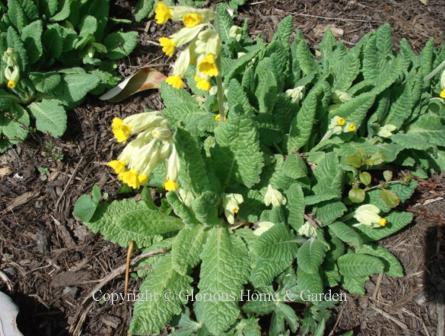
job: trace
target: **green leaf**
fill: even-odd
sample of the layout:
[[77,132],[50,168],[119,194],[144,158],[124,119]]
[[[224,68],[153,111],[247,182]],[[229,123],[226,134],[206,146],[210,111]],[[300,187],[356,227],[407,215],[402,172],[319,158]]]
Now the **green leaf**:
[[114,201],[109,204],[100,204],[91,220],[85,223],[93,232],[102,234],[104,238],[124,247],[128,246],[129,241],[135,241],[139,247],[143,247],[150,246],[154,238],[174,232],[179,231],[183,225],[179,219],[162,213],[158,210],[150,210],[143,201],[139,202],[128,200]]
[[79,36],[81,38],[87,38],[91,36],[96,32],[97,28],[97,18],[93,16],[89,15],[83,19],[80,29]]
[[62,101],[66,105],[71,106],[80,102],[87,94],[87,93],[96,88],[99,83],[99,79],[95,75],[86,73],[83,70],[79,72],[75,71],[65,74],[63,77],[63,82],[55,88],[52,94]]
[[348,253],[338,258],[337,263],[340,272],[343,276],[348,277],[356,277],[358,278],[368,276],[375,274],[383,273],[385,266],[383,262],[379,258],[369,255],[354,253]]
[[296,183],[291,185],[286,194],[287,198],[289,213],[288,222],[291,227],[296,231],[298,231],[300,227],[304,224],[304,216],[305,208],[304,195],[301,186]]
[[258,133],[253,122],[249,117],[232,113],[229,117],[227,121],[221,123],[215,130],[215,138],[219,149],[218,153],[220,156],[219,160],[226,162],[225,171],[225,180],[227,184],[231,179],[243,184],[249,188],[259,182],[264,163],[263,154],[260,149]]
[[116,32],[108,35],[104,40],[104,44],[107,49],[107,56],[112,60],[116,60],[121,59],[129,55],[133,51],[137,44],[138,36],[138,32]]
[[118,221],[118,226],[123,229],[129,232],[133,232],[137,236],[154,236],[158,235],[163,236],[167,236],[172,233],[176,233],[183,228],[183,224],[178,218],[164,214],[160,211],[147,208],[148,209],[138,209],[121,215]]
[[[209,129],[212,130],[215,124],[213,117],[215,115],[203,111],[194,97],[185,90],[180,89],[176,89],[165,83],[161,83],[160,90],[164,105],[164,114],[171,124],[176,124],[178,123],[183,124],[185,129],[196,136],[205,134]],[[212,128],[208,127],[212,124]]]
[[59,4],[59,0],[48,0],[44,2],[42,4],[45,8],[49,16],[53,16],[57,11]]
[[22,31],[23,27],[27,24],[27,20],[25,16],[25,14],[19,0],[8,0],[8,11],[7,13],[9,20],[16,29],[20,32]]
[[198,195],[206,191],[210,190],[210,182],[206,165],[199,149],[197,141],[193,138],[189,132],[181,128],[178,128],[175,137],[176,147],[181,161],[181,165],[179,175],[179,183],[185,190],[189,190],[196,195]]
[[73,1],[76,1],[74,0],[63,0],[63,4],[59,12],[53,16],[51,17],[51,21],[55,22],[62,21],[66,20],[70,15],[71,11],[71,6]]
[[360,54],[349,51],[346,56],[339,60],[334,64],[334,88],[337,90],[345,91],[349,89],[354,81],[358,75],[360,71]]
[[155,263],[152,270],[144,280],[138,292],[144,295],[136,303],[134,307],[133,317],[130,326],[130,333],[139,335],[143,334],[148,335],[158,334],[173,317],[180,314],[184,305],[187,301],[187,296],[191,291],[191,286],[192,278],[178,273],[175,269],[170,254],[162,257]]
[[399,205],[400,204],[400,200],[396,194],[390,190],[385,189],[381,189],[380,192],[380,196],[383,201],[389,208],[393,208]]
[[255,287],[267,286],[271,284],[274,278],[290,266],[298,250],[298,246],[293,236],[284,224],[275,224],[275,225],[252,242],[250,247],[252,256],[253,265],[250,280]]
[[316,218],[324,225],[328,225],[332,223],[337,219],[341,217],[347,210],[347,209],[343,202],[334,200],[323,202],[316,206]]
[[311,52],[307,43],[302,38],[297,45],[296,54],[296,58],[298,62],[301,69],[305,75],[309,75],[317,70],[317,64]]
[[259,108],[259,113],[271,113],[275,104],[277,96],[278,90],[277,84],[277,80],[274,74],[271,70],[275,66],[270,58],[264,58],[258,63],[255,74],[257,79],[258,83],[255,93],[256,98],[257,97]]
[[[248,314],[264,315],[272,313],[275,309],[275,303],[271,301],[265,300],[259,300],[257,301],[249,301],[242,306],[243,313],[244,312]],[[262,294],[264,293],[259,293]]]
[[341,222],[336,222],[330,225],[329,226],[329,231],[338,238],[342,241],[356,248],[358,248],[362,245],[363,241],[359,233],[352,227]]
[[364,47],[363,52],[363,61],[362,70],[365,80],[371,79],[370,80],[376,79],[378,75],[379,65],[378,67],[379,58],[378,51],[376,45],[376,35],[372,35],[367,41]]
[[250,104],[248,98],[243,88],[239,83],[237,80],[233,79],[229,82],[229,87],[227,95],[227,99],[230,107],[237,105],[241,106],[243,110],[243,114],[252,114],[256,111],[254,109]]
[[318,106],[320,100],[320,96],[323,92],[321,84],[311,90],[303,101],[302,106],[299,111],[297,115],[292,122],[287,145],[289,152],[294,152],[298,150],[306,144],[310,137],[315,123],[315,118]]
[[396,277],[400,277],[404,276],[403,267],[397,258],[390,252],[386,248],[378,246],[364,245],[355,252],[357,253],[366,254],[378,257],[384,260],[385,266],[385,273],[391,276]]
[[[258,323],[258,319],[251,317],[253,318],[243,319],[236,325],[235,329],[236,331],[232,334],[230,335],[235,336],[261,336],[261,328]],[[241,1],[239,0],[234,0],[237,1]]]
[[97,208],[99,203],[98,200],[93,199],[90,195],[84,194],[79,197],[76,202],[74,206],[73,215],[79,220],[86,222],[90,221],[94,214]]
[[388,223],[385,227],[376,229],[370,228],[364,225],[360,225],[355,228],[361,231],[368,239],[375,241],[380,240],[393,234],[398,232],[406,226],[412,221],[413,217],[412,213],[404,212],[393,212],[386,218]]
[[207,225],[216,225],[221,222],[218,216],[218,208],[220,204],[220,199],[218,195],[214,192],[206,191],[192,201],[191,206],[196,217],[202,224]]
[[367,276],[356,277],[352,277],[344,276],[343,279],[343,285],[342,283],[343,288],[350,292],[352,294],[364,295],[365,293],[364,284],[365,286],[366,281],[368,281],[369,277]]
[[445,142],[445,134],[444,129],[445,125],[443,119],[436,115],[431,113],[428,113],[423,115],[415,122],[410,125],[405,133],[400,133],[394,134],[391,138],[392,141],[406,148],[411,149],[425,150],[430,148],[433,146],[442,146]]
[[230,31],[230,27],[233,25],[233,21],[227,10],[228,10],[228,8],[227,4],[221,3],[216,6],[215,11],[215,23],[216,29],[219,33],[222,41],[224,42],[228,42],[231,40],[229,32]]
[[246,247],[240,238],[230,234],[226,228],[218,227],[210,230],[201,257],[202,261],[199,284],[198,285],[201,295],[207,295],[212,298],[217,298],[212,300],[202,300],[196,302],[196,312],[199,320],[203,322],[208,330],[213,334],[220,335],[232,325],[237,319],[240,313],[238,303],[242,287],[247,282],[249,271],[249,261]]
[[26,72],[28,64],[28,57],[26,49],[20,37],[16,31],[12,26],[9,26],[7,32],[7,45],[9,48],[13,48],[18,55],[18,61],[20,68],[20,70]]
[[[341,169],[337,155],[331,152],[324,155],[323,159],[319,162],[316,168],[313,172],[315,177],[317,181],[313,188],[313,192],[317,195],[323,195],[327,196],[331,195],[335,195],[339,198],[341,197],[342,193],[344,171]],[[324,201],[330,200],[330,198],[324,199]]]
[[192,210],[181,201],[178,196],[177,193],[173,192],[169,192],[166,194],[166,198],[173,210],[176,215],[187,225],[192,225],[199,224],[199,222],[196,218]]
[[67,125],[67,120],[66,111],[58,100],[51,99],[51,100],[44,99],[40,102],[36,102],[29,105],[29,109],[36,120],[36,127],[39,131],[50,134],[55,137],[59,137],[62,136],[66,129]]
[[298,297],[302,297],[310,300],[311,297],[310,294],[318,294],[323,293],[323,284],[321,276],[318,272],[312,273],[313,274],[304,272],[301,268],[297,268],[297,286],[299,293]]
[[37,20],[24,27],[21,34],[21,39],[23,40],[29,59],[29,63],[32,64],[38,61],[43,54],[42,37],[43,28],[41,20]]
[[30,119],[28,113],[22,106],[17,104],[13,104],[9,109],[11,113],[11,119],[7,119],[4,125],[2,121],[0,116],[0,135],[3,133],[11,144],[16,144],[21,142],[25,140],[28,134],[28,128],[30,123]]
[[20,0],[21,6],[26,17],[27,17],[29,23],[30,22],[36,20],[39,18],[39,11],[34,0]]
[[288,46],[289,44],[289,40],[292,33],[293,27],[293,17],[290,15],[288,15],[279,22],[276,28],[276,31],[274,35],[273,40],[277,40],[281,41],[284,45]]
[[30,79],[35,87],[37,91],[38,91],[42,93],[49,93],[57,87],[57,86],[61,81],[62,77],[60,74],[52,72],[33,72],[29,74]]
[[368,111],[373,104],[376,96],[374,92],[368,92],[370,93],[365,93],[353,98],[350,100],[340,105],[335,111],[335,115],[345,118],[349,122],[354,122],[358,129],[362,122],[366,117]]
[[150,13],[152,12],[154,4],[154,0],[138,0],[135,10],[135,18],[136,22],[140,22],[144,19],[147,19]]
[[63,36],[63,31],[61,26],[57,24],[48,25],[46,30],[43,33],[43,38],[42,38],[45,54],[48,58],[52,57],[53,58],[58,58],[62,55],[64,45]]
[[392,34],[390,25],[387,23],[381,26],[377,29],[375,33],[376,39],[376,45],[377,49],[379,52],[379,56],[382,58],[388,55],[392,55],[392,45],[393,47],[392,38]]
[[311,274],[318,273],[320,267],[324,260],[326,251],[324,244],[316,239],[309,239],[298,249],[297,258],[298,266],[303,272]]
[[177,272],[186,276],[188,270],[196,266],[200,260],[200,256],[207,236],[207,232],[204,226],[200,225],[197,225],[192,227],[184,227],[176,236],[173,242],[171,254],[174,267]]

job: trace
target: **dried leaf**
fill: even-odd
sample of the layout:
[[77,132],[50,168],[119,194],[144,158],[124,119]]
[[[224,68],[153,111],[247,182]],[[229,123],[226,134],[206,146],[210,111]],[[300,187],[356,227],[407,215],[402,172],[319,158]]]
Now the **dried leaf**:
[[153,89],[158,89],[161,82],[165,80],[165,75],[158,71],[147,67],[145,67],[140,69],[135,73],[127,78],[115,87],[104,94],[99,98],[104,101],[114,102],[119,102],[127,98],[132,95],[142,91]]

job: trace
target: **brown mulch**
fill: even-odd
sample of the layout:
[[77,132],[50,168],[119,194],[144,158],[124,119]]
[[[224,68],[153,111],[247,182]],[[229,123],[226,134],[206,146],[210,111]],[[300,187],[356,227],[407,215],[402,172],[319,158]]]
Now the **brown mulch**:
[[[90,97],[85,103],[69,113],[69,129],[62,139],[56,140],[41,134],[32,134],[27,141],[0,157],[0,270],[10,279],[13,289],[10,294],[20,306],[19,322],[25,335],[66,335],[77,325],[84,335],[125,335],[131,315],[131,304],[104,304],[98,303],[81,305],[82,301],[100,279],[125,262],[125,250],[107,242],[90,232],[72,217],[73,204],[80,195],[89,191],[95,183],[112,196],[119,190],[115,177],[103,166],[119,148],[112,139],[109,127],[112,117],[129,115],[147,108],[160,109],[161,103],[157,92],[145,92],[121,104],[107,104]],[[437,322],[437,304],[426,288],[436,286],[425,282],[426,274],[436,274],[439,282],[441,273],[432,266],[437,265],[436,254],[428,248],[434,238],[432,229],[444,223],[444,201],[427,205],[409,207],[416,216],[416,225],[384,242],[403,262],[407,276],[400,279],[382,278],[379,286],[375,278],[368,286],[368,295],[363,298],[348,297],[348,302],[339,308],[337,331],[354,329],[364,335],[434,335]],[[442,42],[445,38],[445,0],[430,0],[426,7],[417,0],[385,1],[278,0],[274,1],[251,1],[240,10],[240,19],[248,19],[252,34],[260,34],[269,39],[278,21],[286,15],[293,14],[295,27],[301,30],[312,44],[318,43],[327,24],[339,29],[339,37],[348,45],[354,44],[361,36],[385,22],[391,22],[396,42],[403,37],[409,39],[416,49],[420,49],[429,37]],[[141,66],[150,65],[162,71],[168,71],[167,62],[153,42],[168,29],[149,21],[134,27],[141,33],[141,45],[132,57],[122,62],[119,68],[122,75],[127,75]],[[437,177],[422,184],[416,200],[421,203],[428,199],[444,195],[444,180]],[[131,1],[116,0],[112,14],[130,18]],[[123,290],[123,278],[109,282],[105,290],[110,292]],[[6,283],[0,282],[0,289],[8,293]],[[133,282],[130,288],[137,288],[138,284]]]

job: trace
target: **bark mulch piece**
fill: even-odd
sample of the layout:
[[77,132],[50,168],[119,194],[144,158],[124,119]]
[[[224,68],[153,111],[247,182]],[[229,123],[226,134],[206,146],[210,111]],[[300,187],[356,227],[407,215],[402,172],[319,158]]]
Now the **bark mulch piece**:
[[[120,104],[109,104],[90,97],[86,102],[69,113],[69,129],[62,139],[56,139],[40,134],[32,134],[28,140],[0,157],[0,269],[12,284],[13,290],[9,293],[20,306],[19,324],[25,335],[80,335],[125,335],[131,315],[132,303],[98,303],[89,301],[84,306],[80,303],[101,279],[125,262],[126,251],[94,235],[72,217],[73,205],[77,198],[97,184],[115,198],[119,187],[116,178],[102,165],[118,152],[119,146],[113,141],[109,126],[113,117],[130,115],[148,108],[157,110],[162,106],[158,92],[144,92]],[[443,222],[443,203],[436,202],[429,205],[409,208],[416,214],[416,225],[384,242],[403,262],[408,276],[401,279],[382,278],[379,287],[375,278],[369,285],[368,295],[361,299],[349,297],[347,303],[339,308],[337,331],[354,328],[364,335],[434,335],[437,322],[436,304],[433,300],[444,269],[431,267],[439,263],[436,251],[428,248],[424,238],[433,235],[428,230]],[[277,23],[285,15],[293,14],[295,27],[301,30],[313,45],[320,41],[322,32],[327,24],[341,30],[336,31],[347,45],[352,45],[363,35],[384,22],[392,23],[396,42],[402,37],[408,38],[416,49],[420,49],[429,37],[434,37],[437,42],[444,41],[445,23],[445,0],[430,0],[426,7],[417,0],[385,1],[278,0],[274,1],[251,1],[241,9],[240,20],[248,19],[253,34],[261,34],[269,40]],[[128,75],[141,66],[151,66],[168,73],[168,61],[160,52],[156,44],[157,38],[172,31],[170,27],[158,27],[152,20],[133,27],[140,32],[140,45],[132,56],[121,63],[119,70],[122,75]],[[443,180],[433,179],[421,185],[419,200],[429,199],[433,191],[443,196]],[[115,0],[111,15],[131,18],[132,0]],[[123,291],[123,277],[117,277],[103,289],[108,293]],[[425,290],[424,278],[436,280],[429,284],[429,291]],[[129,290],[136,290],[139,284],[132,281]],[[0,282],[0,289],[8,292],[6,283]],[[425,277],[429,271],[434,277]]]

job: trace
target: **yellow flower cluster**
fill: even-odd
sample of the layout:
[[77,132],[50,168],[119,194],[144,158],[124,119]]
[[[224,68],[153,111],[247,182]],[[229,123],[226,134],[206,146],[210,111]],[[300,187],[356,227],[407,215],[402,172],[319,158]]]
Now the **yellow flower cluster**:
[[220,51],[220,40],[218,35],[211,23],[214,16],[212,11],[207,9],[199,9],[183,6],[168,7],[164,2],[160,1],[156,3],[155,12],[155,19],[158,24],[164,24],[169,20],[182,22],[184,27],[174,34],[168,37],[162,37],[158,40],[164,54],[170,57],[173,56],[178,48],[182,49],[179,53],[173,67],[171,75],[167,77],[166,83],[175,88],[180,89],[186,87],[183,78],[187,70],[190,65],[196,65],[197,70],[194,79],[197,88],[204,91],[209,91],[212,87],[211,78],[219,75],[218,58]]
[[337,116],[333,117],[329,126],[329,130],[334,134],[349,133],[353,133],[357,131],[357,127],[355,123],[353,122],[348,122],[345,118]]
[[440,93],[440,97],[443,99],[445,99],[445,89],[442,89]]
[[117,175],[120,180],[132,188],[137,189],[146,184],[151,174],[156,167],[163,162],[167,165],[167,174],[164,186],[167,191],[176,191],[178,188],[177,178],[179,169],[179,158],[175,146],[173,142],[172,133],[165,118],[158,112],[145,112],[130,116],[124,119],[114,118],[111,126],[114,136],[119,143],[125,143],[130,137],[134,136],[134,139],[127,144],[117,159],[106,163]]

